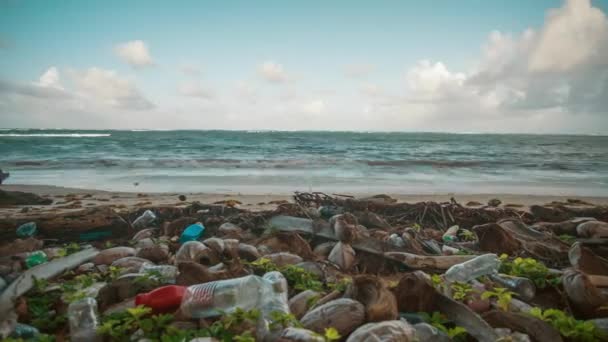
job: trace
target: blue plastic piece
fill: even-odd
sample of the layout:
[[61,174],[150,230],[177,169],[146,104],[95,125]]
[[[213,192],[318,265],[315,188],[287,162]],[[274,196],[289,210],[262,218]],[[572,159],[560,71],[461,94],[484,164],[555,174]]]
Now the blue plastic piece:
[[35,222],[29,222],[19,226],[16,232],[18,237],[23,238],[30,237],[36,234],[37,230],[37,227]]
[[189,226],[185,229],[180,237],[179,241],[180,243],[184,243],[188,241],[195,241],[199,239],[202,235],[204,233],[205,227],[200,223],[196,223]]

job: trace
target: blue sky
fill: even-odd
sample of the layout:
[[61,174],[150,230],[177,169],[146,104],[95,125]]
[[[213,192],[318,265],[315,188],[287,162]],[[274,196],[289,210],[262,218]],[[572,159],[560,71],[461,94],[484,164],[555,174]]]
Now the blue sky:
[[[289,1],[38,1],[0,0],[0,116],[5,116],[1,126],[36,126],[138,128],[223,128],[399,130],[518,131],[592,132],[606,126],[606,113],[602,111],[601,92],[579,96],[584,90],[580,82],[604,87],[607,83],[605,67],[608,1],[571,0],[567,1]],[[584,56],[564,56],[558,64],[548,60],[558,51],[568,55],[570,50],[587,51]],[[134,62],[117,51],[131,42],[126,54],[144,53],[144,61]],[[573,38],[556,47],[559,27],[567,27]],[[550,10],[558,11],[555,21],[546,19]],[[46,83],[39,78],[51,69]],[[556,84],[556,88],[541,92],[549,84]],[[468,127],[463,121],[481,122]]]

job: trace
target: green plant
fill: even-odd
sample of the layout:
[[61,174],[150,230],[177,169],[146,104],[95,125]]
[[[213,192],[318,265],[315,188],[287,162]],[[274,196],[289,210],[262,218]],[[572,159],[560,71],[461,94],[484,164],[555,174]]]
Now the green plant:
[[333,283],[328,283],[327,286],[329,289],[333,291],[344,292],[348,286],[348,285],[352,283],[352,278],[348,277],[344,277]]
[[114,243],[113,242],[108,240],[109,241],[105,241],[103,247],[105,248],[103,249],[108,249],[114,247]]
[[56,340],[55,336],[51,335],[44,334],[40,334],[33,338],[24,339],[22,338],[5,338],[0,341],[4,342],[55,342]]
[[273,271],[277,271],[282,273],[291,287],[297,290],[306,290],[323,291],[323,284],[318,279],[316,275],[304,269],[304,268],[293,265],[289,265],[280,267],[275,264],[269,258],[262,258],[250,263],[257,271],[265,273]]
[[547,322],[560,332],[561,335],[573,341],[587,342],[604,340],[608,337],[591,322],[578,320],[560,310],[554,309],[548,309],[544,311],[538,307],[534,307],[528,312],[533,316]]
[[433,285],[436,289],[441,290],[444,284],[444,280],[443,279],[440,275],[434,274],[432,275],[431,276],[431,281]]
[[446,327],[450,323],[447,319],[442,313],[436,311],[431,314],[424,312],[419,313],[425,321],[446,334],[453,340],[458,341],[462,341],[466,340],[467,331],[462,327],[458,326],[454,326],[450,328]]
[[475,234],[469,230],[465,229],[460,229],[458,234],[460,238],[461,238],[465,241],[476,241],[477,239],[476,234]]
[[172,315],[165,314],[159,315],[151,315],[151,309],[143,306],[139,306],[134,308],[130,308],[125,311],[111,314],[103,318],[103,320],[97,331],[101,336],[107,336],[113,340],[120,341],[129,341],[131,337],[136,331],[141,330],[142,338],[154,340],[160,340],[165,333],[169,325],[173,319]]
[[471,293],[473,292],[473,289],[471,285],[467,283],[456,282],[452,282],[454,283],[451,283],[450,287],[452,291],[452,297],[454,300],[463,301],[469,298]]
[[340,340],[342,337],[338,331],[338,330],[332,327],[328,327],[330,328],[325,328],[323,336],[326,342],[335,341]]
[[561,234],[563,235],[559,235],[558,238],[565,243],[572,245],[575,241],[576,243],[576,237],[575,237],[571,235],[565,234]]
[[496,298],[497,300],[498,307],[504,311],[508,311],[508,309],[512,299],[512,297],[515,293],[508,290],[505,288],[496,287],[493,291],[487,291],[483,292],[481,298],[483,299]]
[[271,324],[270,322],[269,327],[274,330],[274,329],[290,327],[290,326],[297,327],[302,327],[302,325],[293,314],[286,313],[278,311],[274,311],[270,313]]
[[548,269],[543,263],[532,258],[523,258],[519,257],[514,259],[513,261],[508,261],[508,255],[504,254],[500,256],[501,262],[500,272],[514,276],[524,277],[529,279],[539,288],[544,288],[548,285],[555,285],[559,284],[560,278],[557,276],[550,273]]
[[422,228],[422,226],[420,224],[416,223],[414,223],[412,227],[415,232],[420,232]]
[[30,318],[31,325],[44,332],[53,332],[65,324],[67,318],[64,313],[57,313],[56,308],[60,301],[61,292],[56,290],[46,291],[49,284],[48,280],[34,278],[34,287],[26,296],[28,314]]

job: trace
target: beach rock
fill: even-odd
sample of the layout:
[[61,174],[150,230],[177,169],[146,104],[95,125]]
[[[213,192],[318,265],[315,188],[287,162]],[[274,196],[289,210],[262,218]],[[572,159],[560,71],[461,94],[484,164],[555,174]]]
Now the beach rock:
[[29,238],[25,239],[15,239],[9,243],[5,244],[0,247],[0,257],[5,257],[38,250],[42,248],[44,243],[44,241],[33,238]]
[[584,247],[581,243],[577,242],[571,246],[568,256],[569,255],[570,264],[575,268],[587,274],[595,274],[608,276],[608,260],[596,255],[590,248]]
[[288,327],[283,331],[277,341],[280,342],[323,342],[326,340],[322,336],[310,330],[300,328]]
[[366,317],[366,321],[371,322],[375,322],[398,319],[398,312],[396,299],[394,295],[378,277],[366,275],[360,275],[353,278],[346,291],[344,297],[353,299],[361,303],[365,306]]
[[437,307],[436,300],[437,292],[431,283],[427,275],[421,271],[416,271],[414,272],[406,273],[400,280],[397,286],[394,290],[396,297],[398,309],[401,312],[430,312],[437,311]]
[[300,267],[306,271],[311,273],[316,276],[320,279],[324,279],[325,277],[325,273],[323,269],[318,263],[310,261],[306,261],[298,263],[294,266]]
[[391,228],[387,221],[377,214],[370,211],[364,211],[362,212],[356,212],[356,216],[358,220],[358,223],[368,228],[389,229]]
[[331,301],[320,306],[305,314],[301,321],[302,325],[307,329],[323,334],[325,329],[331,327],[335,328],[342,336],[347,336],[365,321],[365,307],[360,303],[351,299],[342,298]]
[[346,271],[350,270],[354,265],[356,260],[355,256],[356,256],[354,249],[350,245],[339,242],[335,246],[330,253],[327,260],[335,264],[343,270]]
[[291,313],[298,319],[304,316],[304,315],[312,305],[312,301],[316,299],[318,300],[321,296],[318,292],[311,290],[306,290],[294,296],[289,300],[289,308]]
[[578,237],[589,238],[608,238],[608,223],[599,221],[590,221],[579,224],[576,229]]
[[50,199],[41,197],[36,194],[16,191],[8,191],[0,190],[0,206],[21,205],[50,205],[53,201]]
[[112,248],[106,249],[100,252],[92,261],[95,265],[110,265],[115,261],[122,258],[126,257],[135,256],[136,252],[134,248],[128,247],[114,247]]
[[497,207],[502,203],[500,199],[494,198],[495,199],[490,199],[488,202],[488,206],[493,207]]
[[347,342],[361,342],[376,341],[409,342],[418,341],[415,328],[405,321],[399,320],[389,320],[379,323],[368,323],[358,328],[348,337]]
[[180,195],[179,194],[178,199],[183,202],[187,200],[187,197],[184,195]]
[[116,267],[123,269],[124,273],[138,273],[140,269],[143,264],[154,264],[151,261],[140,257],[132,256],[130,257],[126,257],[118,259],[112,262],[111,266]]
[[433,326],[427,323],[418,323],[413,326],[416,331],[416,336],[419,342],[450,342],[452,341],[447,334]]
[[474,226],[472,229],[477,236],[480,250],[487,252],[491,252],[499,254],[504,253],[511,255],[520,250],[521,246],[518,240],[513,237],[512,234],[503,229],[501,226],[495,223],[490,223],[482,225]]
[[80,266],[76,268],[76,273],[81,274],[90,272],[94,271],[95,267],[95,264],[91,262],[89,262],[87,263],[81,264]]
[[294,265],[299,263],[303,261],[303,259],[299,256],[294,254],[283,252],[279,253],[276,253],[265,255],[264,258],[270,259],[273,263],[279,267],[290,265]]

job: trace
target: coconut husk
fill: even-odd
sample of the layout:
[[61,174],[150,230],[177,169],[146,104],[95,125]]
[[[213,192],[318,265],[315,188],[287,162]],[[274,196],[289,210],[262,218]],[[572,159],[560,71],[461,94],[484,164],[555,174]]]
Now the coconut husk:
[[335,290],[331,292],[320,298],[310,309],[314,309],[327,303],[331,301],[335,300],[339,298],[343,295],[340,291]]
[[154,237],[158,232],[160,230],[157,228],[149,228],[138,231],[131,240],[134,241],[138,241],[140,240]]
[[485,252],[500,253],[506,253],[510,255],[514,254],[521,249],[521,243],[513,237],[513,235],[505,230],[499,225],[495,223],[487,223],[489,224],[479,225],[472,228],[478,238],[479,246],[480,250]]
[[355,215],[358,219],[359,223],[366,227],[371,228],[377,228],[385,230],[391,229],[391,225],[382,217],[372,212],[368,211],[364,211],[360,212],[356,212]]
[[232,223],[228,222],[225,223],[224,223],[218,228],[217,232],[219,236],[233,238],[240,240],[242,238],[243,230],[238,226]]
[[369,322],[376,322],[396,319],[398,316],[397,302],[394,294],[390,291],[382,280],[375,276],[363,275],[353,277],[352,282],[348,287],[344,296],[358,301],[365,306],[366,314],[366,320]]
[[549,324],[539,319],[528,314],[517,313],[495,310],[483,313],[482,318],[494,328],[506,328],[527,334],[535,341],[546,341],[559,342],[563,341],[560,333]]
[[249,261],[254,261],[260,258],[261,256],[256,247],[248,244],[240,243],[238,247],[238,253],[240,258]]
[[333,327],[339,332],[341,336],[347,336],[364,322],[365,314],[365,307],[360,303],[351,299],[341,298],[329,302],[315,308],[304,315],[300,321],[305,328],[322,334],[326,328]]
[[203,241],[204,244],[215,251],[218,255],[222,255],[224,251],[225,247],[224,242],[222,239],[218,238],[209,238]]
[[114,261],[110,266],[121,268],[126,273],[138,273],[140,269],[143,264],[152,264],[154,263],[144,258],[136,257],[125,257]]
[[41,249],[44,244],[45,243],[41,240],[36,239],[31,237],[26,239],[17,239],[11,242],[0,247],[0,257],[10,256],[22,253],[30,252]]
[[215,252],[215,251],[198,241],[188,241],[182,245],[176,254],[175,257],[177,263],[186,262],[197,262],[206,265],[214,265],[220,262],[219,256]]
[[223,255],[228,258],[231,259],[237,259],[239,256],[238,252],[238,248],[240,243],[239,240],[235,239],[223,239],[224,244],[224,248]]
[[344,271],[348,271],[354,266],[356,259],[356,254],[354,250],[350,245],[339,242],[334,247],[330,253],[327,260],[335,264]]
[[110,265],[115,261],[122,258],[131,256],[135,256],[136,252],[135,248],[127,247],[115,247],[103,250],[91,261],[97,265]]
[[437,311],[437,307],[436,300],[437,292],[431,283],[427,275],[421,271],[416,271],[414,272],[406,273],[400,280],[394,291],[396,297],[398,310],[401,312],[430,312]]
[[369,341],[388,342],[410,342],[417,341],[415,328],[405,321],[401,320],[391,320],[378,323],[368,323],[358,328],[348,337],[347,342],[365,342]]
[[303,260],[300,256],[290,253],[283,252],[279,253],[276,253],[265,255],[264,258],[270,259],[274,264],[280,267],[290,265],[294,265],[299,263],[303,261]]
[[312,273],[320,279],[326,279],[325,274],[324,267],[321,267],[318,263],[310,261],[305,261],[297,264],[296,265],[296,266],[301,268],[308,272]]
[[310,246],[309,243],[298,234],[294,232],[280,232],[272,234],[258,241],[256,245],[260,251],[265,250],[268,254],[272,253],[285,252],[296,254],[305,259],[312,259],[314,255]]
[[170,222],[166,222],[163,226],[163,235],[169,236],[173,236],[180,235],[186,227],[199,221],[196,217],[182,217]]
[[315,255],[320,257],[324,259],[327,258],[331,251],[335,246],[338,243],[331,241],[329,242],[325,242],[320,244],[315,247],[313,252]]
[[142,258],[147,259],[155,263],[161,263],[166,262],[169,258],[169,246],[160,242],[159,244],[154,244],[153,246],[141,248],[137,250],[136,256]]
[[571,265],[575,268],[587,274],[602,275],[608,275],[608,260],[605,259],[597,255],[590,249],[577,242],[571,247],[568,255]]
[[189,286],[199,284],[222,279],[226,279],[230,276],[227,271],[214,272],[210,271],[208,267],[194,262],[181,262],[178,264],[179,274],[176,279],[176,285]]
[[289,300],[289,304],[290,312],[298,319],[304,316],[304,315],[308,310],[312,303],[311,301],[315,298],[318,299],[320,298],[321,294],[315,291],[311,290],[306,290],[294,296]]
[[[567,270],[562,277],[562,283],[570,304],[574,312],[585,318],[593,318],[599,316],[598,308],[608,304],[608,297],[604,294],[597,287],[593,285],[591,281],[587,275],[579,271],[571,270]],[[604,309],[604,314],[606,314]]]
[[599,221],[590,221],[579,224],[577,227],[576,230],[578,236],[584,238],[608,238],[608,223]]
[[326,340],[322,336],[312,331],[305,329],[299,328],[289,327],[282,331],[280,337],[276,340],[279,342],[323,342]]
[[351,243],[357,240],[358,236],[357,219],[352,214],[348,213],[336,215],[329,220],[330,225],[334,232],[335,237],[339,240],[345,243]]
[[401,252],[387,252],[383,255],[389,259],[397,261],[412,269],[425,269],[446,270],[455,265],[473,259],[477,255],[462,255],[440,256],[427,256]]

